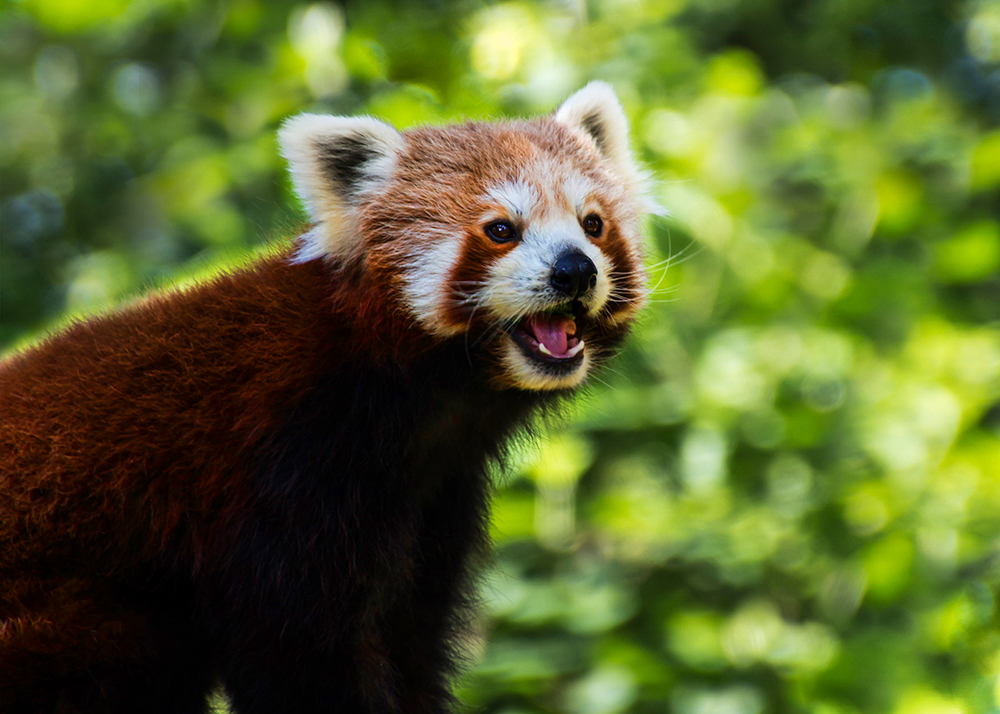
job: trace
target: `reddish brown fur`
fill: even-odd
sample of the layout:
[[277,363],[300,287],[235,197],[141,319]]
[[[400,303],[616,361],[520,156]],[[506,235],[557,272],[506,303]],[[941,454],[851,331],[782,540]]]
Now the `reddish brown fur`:
[[[272,405],[295,401],[332,362],[365,360],[404,363],[424,339],[411,325],[386,308],[377,286],[362,278],[335,283],[321,262],[291,266],[284,251],[244,270],[205,285],[150,298],[105,317],[75,325],[55,339],[46,340],[0,364],[0,451],[3,455],[0,504],[0,690],[13,673],[33,670],[26,653],[76,647],[93,650],[86,659],[117,658],[134,617],[124,610],[118,622],[103,612],[90,615],[93,581],[64,579],[64,573],[112,574],[126,572],[169,547],[194,572],[205,559],[220,559],[220,530],[231,528],[245,502],[233,455],[248,450],[277,429]],[[339,344],[339,352],[318,352],[317,347]],[[349,301],[350,311],[336,306]]]
[[[603,196],[619,194],[622,190],[607,171],[593,145],[553,119],[543,118],[530,121],[420,128],[407,132],[407,149],[398,161],[393,182],[397,190],[390,195],[378,193],[360,205],[361,232],[369,238],[366,266],[375,281],[386,291],[398,296],[403,268],[412,258],[413,245],[400,247],[399,235],[419,243],[424,238],[411,235],[413,225],[426,222],[459,223],[464,233],[461,255],[451,275],[451,284],[457,287],[453,297],[461,298],[464,286],[480,284],[492,264],[515,247],[515,243],[495,244],[483,235],[482,218],[489,211],[498,211],[499,205],[483,199],[489,189],[505,181],[524,180],[544,195],[552,176],[536,176],[524,169],[542,157],[590,179],[597,186],[595,197],[604,208],[602,212],[608,225],[604,237],[594,241],[612,262],[621,279],[608,312],[622,305],[641,301],[639,254],[629,247],[615,225],[616,212]],[[463,329],[470,328],[471,305],[452,300],[446,317],[451,324]],[[549,210],[566,210],[562,203],[550,209],[543,200],[538,216],[544,218]]]
[[[497,244],[483,234],[483,221],[503,210],[487,193],[502,182],[525,181],[542,197],[537,217],[573,215],[561,185],[570,174],[589,178],[606,224],[603,236],[579,243],[614,274],[609,301],[577,325],[592,361],[605,358],[625,337],[629,322],[616,316],[641,300],[639,249],[623,232],[636,233],[636,206],[589,139],[552,119],[413,130],[380,191],[361,194],[347,221],[358,243],[327,259],[295,260],[287,248],[200,286],[162,293],[61,332],[0,364],[0,711],[136,711],[139,704],[165,712],[200,711],[214,677],[222,678],[239,712],[294,711],[446,712],[452,629],[458,624],[467,563],[484,539],[489,462],[533,411],[573,383],[524,384],[503,360],[512,338],[467,304],[443,300],[441,318],[467,334],[440,334],[420,323],[406,274],[415,267],[432,271],[431,287],[452,298],[508,261],[517,244]],[[435,267],[421,258],[447,239],[463,240],[455,260]],[[302,181],[329,179],[310,163]]]
[[[319,363],[376,360],[403,364],[433,343],[385,301],[381,286],[361,276],[349,282],[334,282],[320,264],[289,265],[286,249],[244,270],[203,285],[146,299],[113,315],[77,324],[59,336],[1,362],[0,443],[6,475],[0,483],[0,497],[14,504],[15,517],[0,511],[0,570],[32,561],[36,557],[52,558],[54,544],[60,543],[68,559],[84,547],[87,534],[116,532],[121,542],[130,542],[142,530],[141,543],[158,544],[168,540],[185,514],[203,513],[232,500],[229,456],[275,429],[265,407],[283,399],[290,400],[309,387]],[[132,391],[131,378],[152,371],[175,380],[145,397]],[[167,469],[167,484],[134,484],[138,457],[151,469]],[[91,463],[104,477],[90,481],[78,478],[68,464]],[[188,463],[157,463],[158,454],[178,452],[178,439],[189,456]],[[102,452],[113,438],[117,451],[136,455],[119,463],[108,463]],[[336,339],[340,352],[315,353],[315,346]],[[180,412],[189,415],[187,430],[178,434],[174,420]],[[352,325],[332,321],[333,313],[355,316]],[[141,503],[121,503],[123,493],[137,493]],[[135,523],[128,514],[151,515]],[[45,531],[47,540],[29,537]]]

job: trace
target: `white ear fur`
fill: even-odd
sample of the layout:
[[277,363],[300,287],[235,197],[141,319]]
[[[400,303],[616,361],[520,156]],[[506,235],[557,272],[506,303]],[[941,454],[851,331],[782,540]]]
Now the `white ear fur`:
[[614,171],[639,198],[644,212],[662,215],[666,213],[648,194],[648,180],[646,175],[635,162],[629,146],[628,122],[623,109],[612,87],[606,82],[592,81],[565,100],[555,113],[556,120],[592,140],[599,153],[608,161]]
[[287,160],[294,188],[316,225],[306,238],[298,253],[300,260],[324,256],[345,258],[360,248],[354,219],[354,210],[360,195],[380,185],[390,178],[398,155],[404,144],[403,135],[390,125],[370,117],[341,117],[325,115],[302,114],[285,121],[278,135],[282,156]]

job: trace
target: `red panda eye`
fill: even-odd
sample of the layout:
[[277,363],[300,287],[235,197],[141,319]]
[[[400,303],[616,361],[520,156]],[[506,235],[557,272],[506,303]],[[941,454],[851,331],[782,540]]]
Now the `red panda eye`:
[[582,220],[582,226],[585,232],[588,235],[592,237],[598,237],[601,235],[603,228],[603,222],[600,217],[595,214],[590,214]]
[[510,222],[501,220],[497,220],[489,224],[485,228],[486,235],[493,241],[499,243],[504,243],[519,239],[518,232]]

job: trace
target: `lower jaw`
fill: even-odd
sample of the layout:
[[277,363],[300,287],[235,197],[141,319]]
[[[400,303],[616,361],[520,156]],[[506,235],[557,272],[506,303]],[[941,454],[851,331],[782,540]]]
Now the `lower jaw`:
[[518,350],[539,373],[557,378],[567,377],[579,370],[585,360],[586,347],[571,358],[562,358],[548,357],[534,350],[519,339],[515,334],[510,337]]

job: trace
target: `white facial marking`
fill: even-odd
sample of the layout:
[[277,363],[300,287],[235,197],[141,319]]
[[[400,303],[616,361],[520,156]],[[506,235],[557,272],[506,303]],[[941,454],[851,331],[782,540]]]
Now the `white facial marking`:
[[584,209],[589,197],[595,192],[596,188],[592,180],[580,174],[576,173],[568,177],[563,183],[562,190],[571,208],[578,215],[585,215]]
[[421,246],[419,258],[409,261],[410,266],[405,275],[404,293],[408,307],[425,328],[433,334],[449,336],[462,332],[462,327],[448,322],[444,318],[447,303],[451,301],[476,304],[480,286],[454,285],[450,277],[461,251],[461,237],[443,231],[439,233],[427,234],[419,241],[410,241]]
[[526,233],[519,244],[507,255],[498,261],[488,273],[486,291],[489,296],[487,305],[492,314],[502,319],[518,318],[553,304],[542,299],[549,284],[549,274],[551,270],[550,250],[546,251],[546,245],[530,241]]
[[610,262],[599,248],[586,238],[575,217],[570,218],[564,217],[527,228],[519,244],[506,256],[497,262],[487,278],[490,310],[501,319],[519,317],[566,302],[566,298],[551,287],[550,278],[553,266],[560,256],[568,252],[578,251],[589,257],[597,269],[597,281],[594,289],[587,293],[581,300],[590,315],[596,314],[606,303],[611,293]]
[[525,219],[529,218],[539,199],[538,192],[530,185],[522,180],[503,182],[487,191],[487,196],[503,206],[512,216],[516,215]]

